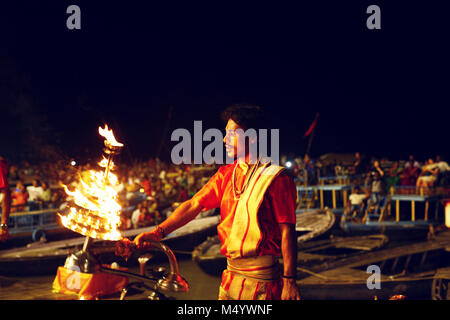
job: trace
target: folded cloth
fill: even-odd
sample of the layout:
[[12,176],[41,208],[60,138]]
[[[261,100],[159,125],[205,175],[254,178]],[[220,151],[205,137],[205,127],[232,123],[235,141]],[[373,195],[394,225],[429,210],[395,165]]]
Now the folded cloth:
[[223,271],[222,280],[219,292],[219,300],[279,300],[281,296],[282,285],[280,264],[278,262],[278,257],[269,255],[263,256],[246,258],[230,259],[227,260],[227,269]]
[[100,272],[92,273],[84,273],[64,268],[59,266],[56,277],[53,283],[53,292],[57,293],[72,294],[76,294],[81,299],[90,300],[120,292],[128,283],[128,278],[123,276],[114,275]]

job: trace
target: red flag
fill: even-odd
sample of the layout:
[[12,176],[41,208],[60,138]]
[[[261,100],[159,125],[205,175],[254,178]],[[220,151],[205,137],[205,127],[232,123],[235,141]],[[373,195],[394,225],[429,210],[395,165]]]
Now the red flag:
[[312,133],[316,126],[318,117],[319,116],[319,112],[318,114],[317,112],[315,118],[307,131],[304,135],[304,137],[306,137]]

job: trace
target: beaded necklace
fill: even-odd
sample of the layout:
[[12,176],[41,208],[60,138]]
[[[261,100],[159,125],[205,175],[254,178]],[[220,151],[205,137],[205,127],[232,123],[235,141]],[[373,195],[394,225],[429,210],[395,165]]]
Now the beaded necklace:
[[[238,164],[236,164],[233,170],[232,179],[233,192],[234,198],[235,200],[239,200],[241,195],[244,193],[250,182],[252,178],[255,173],[260,161],[258,157],[257,163],[253,166],[253,167],[249,178],[246,183],[241,190],[237,190],[236,185],[236,180],[235,182],[236,176],[236,166],[237,168]],[[247,172],[245,175],[244,181],[247,176]]]

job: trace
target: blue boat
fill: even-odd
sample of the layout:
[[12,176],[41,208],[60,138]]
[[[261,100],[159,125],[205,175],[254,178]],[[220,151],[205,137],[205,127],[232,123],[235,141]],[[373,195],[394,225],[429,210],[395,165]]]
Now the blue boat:
[[[65,212],[63,208],[56,209],[52,208],[39,210],[27,211],[30,206],[20,206],[24,207],[25,211],[15,212],[10,213],[8,221],[9,233],[13,242],[35,242],[43,240],[49,240],[49,238],[57,239],[71,237],[78,237],[78,234],[62,226],[59,221],[57,213]],[[136,192],[134,197],[129,206],[123,208],[121,212],[128,212],[133,211],[136,207],[137,203],[142,202],[146,197],[145,193]]]
[[66,232],[67,229],[63,227],[58,223],[57,214],[58,209],[43,209],[43,210],[15,212],[11,213],[8,222],[9,230],[12,240],[15,240],[38,241],[47,237],[47,236]]
[[381,203],[379,212],[372,212],[370,207],[366,210],[364,215],[360,220],[347,212],[341,217],[340,227],[347,233],[354,234],[381,233],[388,233],[395,236],[406,236],[410,238],[416,236],[421,237],[432,234],[434,229],[438,226],[443,224],[444,220],[442,200],[442,195],[435,193],[430,193],[426,194],[422,192],[415,193],[405,192],[404,188],[398,188],[391,189],[391,194],[385,196]]

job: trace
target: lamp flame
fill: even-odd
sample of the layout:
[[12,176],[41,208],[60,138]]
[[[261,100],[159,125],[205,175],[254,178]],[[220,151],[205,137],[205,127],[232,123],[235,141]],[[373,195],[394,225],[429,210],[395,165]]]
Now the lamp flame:
[[[67,228],[73,231],[92,238],[107,240],[121,240],[122,236],[118,229],[120,225],[120,212],[122,208],[118,202],[118,194],[114,187],[118,185],[118,177],[110,171],[114,169],[114,164],[111,159],[111,154],[108,159],[104,158],[98,163],[100,167],[104,168],[104,171],[89,170],[80,174],[79,184],[73,192],[67,186],[63,185],[65,191],[68,195],[73,197],[74,201],[78,208],[70,206],[68,215],[62,215],[58,213],[61,219],[61,223]],[[106,124],[104,129],[99,126],[99,134],[106,138],[106,143],[119,149],[124,144],[117,142],[112,131]]]
[[123,147],[123,144],[117,141],[112,130],[108,129],[108,127],[106,123],[104,128],[99,127],[99,134],[104,137],[105,137],[108,144],[117,147]]

